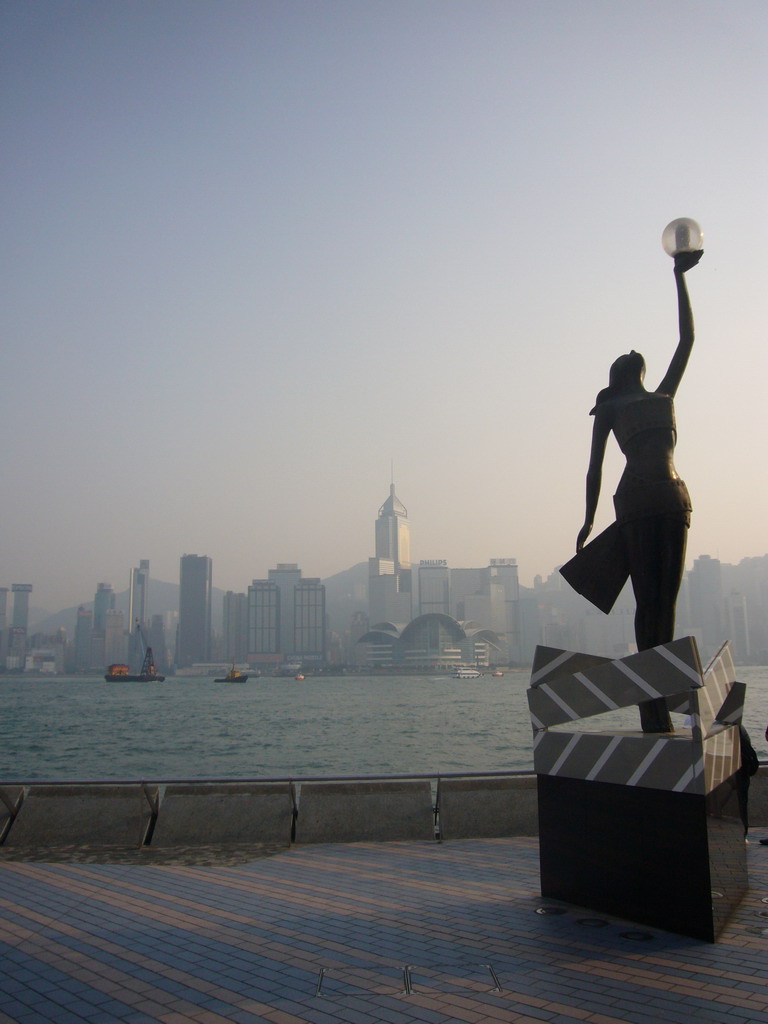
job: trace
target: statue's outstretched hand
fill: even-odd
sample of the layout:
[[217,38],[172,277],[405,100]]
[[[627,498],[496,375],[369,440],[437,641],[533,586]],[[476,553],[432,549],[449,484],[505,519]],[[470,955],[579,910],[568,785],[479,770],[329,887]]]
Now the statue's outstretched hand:
[[577,552],[581,551],[592,529],[592,524],[585,523],[578,535],[576,548]]
[[703,250],[677,253],[674,258],[674,266],[676,272],[685,273],[698,264],[703,255]]

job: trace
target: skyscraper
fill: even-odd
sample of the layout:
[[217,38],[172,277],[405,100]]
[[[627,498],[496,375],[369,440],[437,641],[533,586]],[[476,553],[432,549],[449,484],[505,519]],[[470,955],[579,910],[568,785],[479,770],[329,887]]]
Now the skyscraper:
[[127,655],[127,640],[124,619],[124,612],[112,608],[106,611],[103,650],[103,665],[125,662]]
[[14,583],[12,586],[13,600],[12,623],[9,638],[7,661],[8,668],[23,669],[25,664],[29,614],[29,597],[33,589],[32,584],[20,584]]
[[412,614],[412,572],[410,542],[410,528],[405,507],[395,495],[395,483],[391,483],[389,496],[379,510],[375,526],[375,556],[369,559],[369,616],[371,624],[377,624],[385,621],[402,624],[409,622]]
[[101,669],[106,665],[120,660],[107,653],[106,637],[108,617],[115,607],[115,595],[111,583],[99,583],[94,598],[91,646],[90,669]]
[[228,591],[224,594],[223,607],[223,631],[224,653],[228,659],[237,662],[242,662],[247,658],[248,650],[247,599],[245,594]]
[[293,627],[294,633],[293,644],[294,652],[302,663],[321,663],[325,662],[326,648],[325,588],[317,578],[299,580],[293,591]]
[[504,653],[508,664],[517,664],[523,660],[520,615],[520,590],[517,560],[513,558],[492,558],[487,571],[491,581],[502,585],[504,597],[504,618],[501,624],[492,626],[501,636],[505,645]]
[[208,556],[182,555],[180,563],[179,621],[177,637],[177,650],[176,661],[178,666],[186,667],[198,662],[206,662],[210,661],[211,629],[212,561]]
[[248,660],[255,665],[278,665],[284,662],[323,664],[326,655],[325,586],[316,578],[302,578],[301,571],[295,563],[282,563],[268,573],[268,580],[254,580],[248,591]]
[[15,629],[23,629],[26,634],[28,629],[29,609],[29,596],[33,589],[32,584],[20,584],[12,583],[13,603],[13,608],[12,627]]
[[724,597],[722,581],[722,567],[719,559],[706,555],[702,555],[694,560],[693,565],[687,576],[689,602],[692,627],[701,631],[702,647],[708,657],[714,654],[723,640],[723,619]]
[[115,594],[112,585],[108,583],[102,582],[97,585],[97,590],[94,598],[93,619],[93,631],[103,633],[106,631],[107,619],[107,612],[115,609]]
[[77,614],[74,637],[74,666],[77,671],[87,671],[91,666],[91,637],[93,617],[92,612],[81,605],[77,610]]
[[137,619],[142,626],[149,621],[148,589],[149,585],[149,560],[140,560],[139,567],[131,569],[129,583],[129,613],[128,617],[129,629],[134,631]]

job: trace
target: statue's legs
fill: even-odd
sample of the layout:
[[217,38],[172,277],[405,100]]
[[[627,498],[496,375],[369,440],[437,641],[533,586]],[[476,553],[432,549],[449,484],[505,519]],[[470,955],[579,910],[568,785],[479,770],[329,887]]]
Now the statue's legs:
[[[631,578],[636,601],[635,635],[639,652],[674,640],[675,611],[677,597],[683,576],[687,535],[687,525],[682,517],[662,515],[640,519],[623,525],[622,530],[629,562]],[[639,704],[643,732],[672,732],[673,726],[664,698]]]

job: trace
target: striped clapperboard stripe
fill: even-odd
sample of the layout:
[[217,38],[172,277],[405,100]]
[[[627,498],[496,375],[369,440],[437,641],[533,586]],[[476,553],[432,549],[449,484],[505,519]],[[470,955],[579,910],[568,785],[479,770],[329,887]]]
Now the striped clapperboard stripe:
[[[727,645],[703,674],[694,638],[689,637],[621,659],[614,660],[548,648],[537,648],[528,696],[534,735],[534,766],[537,773],[682,792],[709,792],[718,779],[730,777],[733,760],[733,731],[718,716],[734,685]],[[667,698],[670,709],[691,715],[692,730],[670,734],[578,732],[552,728],[659,697]]]
[[741,761],[738,727],[741,723],[746,693],[746,684],[734,681],[735,674],[730,643],[725,643],[704,672],[704,685],[697,695],[705,780],[705,791],[710,792],[727,779],[739,768]]

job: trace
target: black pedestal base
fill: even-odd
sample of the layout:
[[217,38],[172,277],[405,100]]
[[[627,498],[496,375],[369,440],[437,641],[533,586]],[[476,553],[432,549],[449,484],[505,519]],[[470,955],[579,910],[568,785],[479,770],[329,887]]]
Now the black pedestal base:
[[735,775],[707,796],[543,775],[538,775],[541,888],[542,895],[690,937],[713,943],[747,890],[747,876],[743,826],[739,818]]

